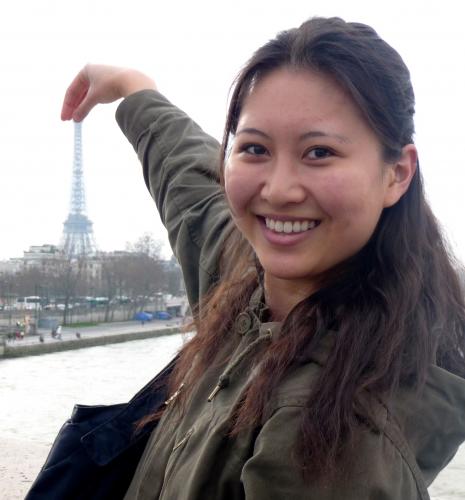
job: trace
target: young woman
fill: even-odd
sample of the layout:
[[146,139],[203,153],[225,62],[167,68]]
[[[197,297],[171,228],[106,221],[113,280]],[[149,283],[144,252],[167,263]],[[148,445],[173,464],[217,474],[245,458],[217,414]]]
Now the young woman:
[[146,419],[159,419],[127,493],[126,499],[426,499],[428,487],[465,438],[465,308],[459,282],[439,229],[424,197],[416,147],[413,143],[414,97],[408,70],[399,55],[367,25],[317,17],[292,30],[283,32],[256,52],[235,81],[222,147],[158,92],[152,80],[138,71],[104,66],[85,66],[65,94],[62,119],[82,120],[94,105],[126,97],[116,112],[119,125],[136,150],[143,165],[145,179],[169,233],[171,245],[182,266],[189,299],[196,308],[196,335],[183,347],[171,382],[172,394],[164,409]]

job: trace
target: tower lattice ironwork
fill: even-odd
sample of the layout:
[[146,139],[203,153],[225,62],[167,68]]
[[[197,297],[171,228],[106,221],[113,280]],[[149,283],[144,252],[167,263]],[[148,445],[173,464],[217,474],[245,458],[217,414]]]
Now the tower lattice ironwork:
[[62,243],[62,248],[66,255],[73,258],[77,258],[85,256],[92,256],[96,254],[96,247],[92,223],[86,214],[85,188],[84,184],[82,162],[82,128],[80,122],[74,122],[74,154],[72,184],[70,212],[64,224]]

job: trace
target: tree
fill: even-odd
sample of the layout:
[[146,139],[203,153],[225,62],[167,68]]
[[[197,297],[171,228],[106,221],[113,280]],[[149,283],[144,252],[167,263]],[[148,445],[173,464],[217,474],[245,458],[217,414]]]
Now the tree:
[[165,261],[165,291],[172,295],[178,295],[184,292],[185,288],[181,269],[176,259],[173,255],[169,261]]
[[166,287],[166,279],[164,263],[161,258],[161,250],[162,246],[161,242],[155,239],[153,235],[149,233],[145,233],[133,244],[126,244],[127,251],[123,265],[125,277],[124,281],[125,283],[127,294],[132,300],[137,310],[143,310],[146,306],[150,298],[154,297],[156,293],[163,291]]
[[23,268],[23,270],[15,274],[12,283],[12,292],[17,294],[19,296],[26,296],[37,295],[37,286],[44,282],[46,278],[46,271],[45,271],[39,267],[34,266],[30,267]]
[[147,256],[157,261],[161,260],[161,253],[162,245],[161,241],[155,239],[152,233],[145,233],[137,239],[135,243],[126,243],[126,250],[131,253],[136,254],[142,254]]
[[113,310],[115,303],[115,299],[121,299],[125,285],[124,256],[119,253],[108,253],[101,256],[101,286],[102,294],[108,299],[105,308],[105,317],[104,321],[111,321],[113,318]]
[[85,268],[85,257],[73,258],[63,255],[62,258],[56,260],[49,279],[52,291],[54,295],[62,300],[64,305],[63,316],[63,324],[67,325],[70,309],[70,300],[75,297],[78,289],[82,282]]

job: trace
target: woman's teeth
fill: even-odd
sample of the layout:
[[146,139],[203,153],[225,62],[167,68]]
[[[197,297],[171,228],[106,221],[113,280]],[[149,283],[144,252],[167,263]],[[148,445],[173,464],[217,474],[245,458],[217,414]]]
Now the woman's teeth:
[[279,233],[298,233],[306,231],[314,228],[317,224],[317,220],[295,221],[286,221],[276,220],[269,218],[265,218],[266,227],[269,229]]

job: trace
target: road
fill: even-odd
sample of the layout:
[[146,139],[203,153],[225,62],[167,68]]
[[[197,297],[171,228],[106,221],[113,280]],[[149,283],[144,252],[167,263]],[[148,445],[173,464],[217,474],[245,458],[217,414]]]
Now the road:
[[153,330],[180,325],[182,320],[179,317],[171,320],[153,320],[143,324],[139,321],[129,321],[99,324],[95,326],[78,328],[74,327],[62,327],[61,340],[53,338],[49,329],[39,329],[38,334],[25,336],[23,339],[7,340],[7,345],[11,348],[27,345],[33,345],[39,343],[42,336],[44,343],[54,343],[66,340],[76,339],[77,334],[84,338],[98,337],[112,335],[133,333],[146,330]]

